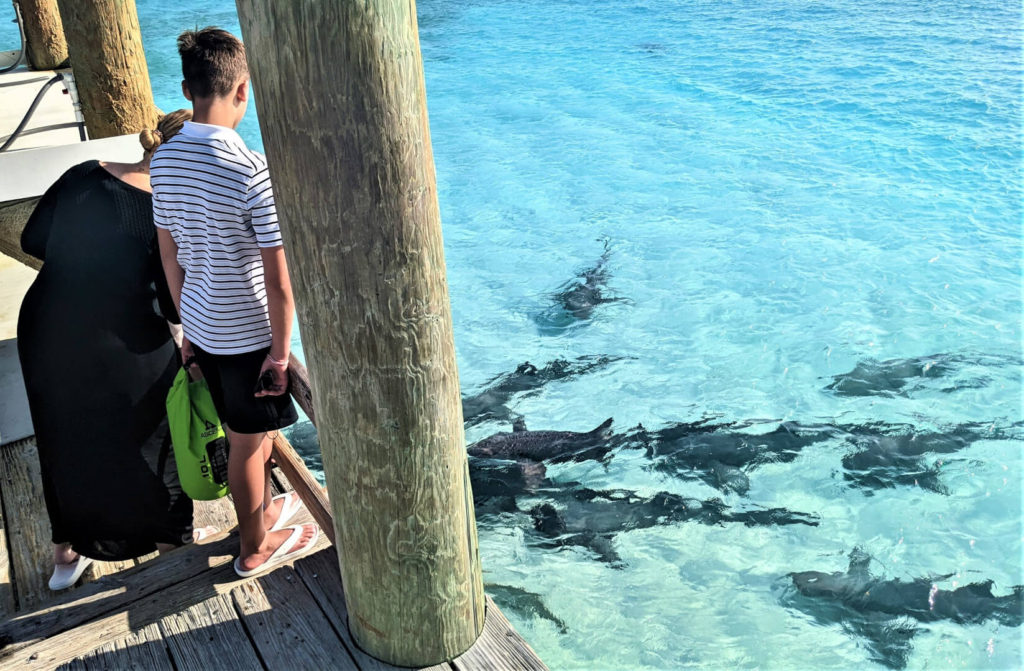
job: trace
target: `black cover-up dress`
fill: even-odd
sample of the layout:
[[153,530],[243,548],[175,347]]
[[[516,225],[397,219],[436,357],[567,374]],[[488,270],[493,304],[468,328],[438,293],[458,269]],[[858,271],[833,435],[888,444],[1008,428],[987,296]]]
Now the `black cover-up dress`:
[[71,168],[45,193],[26,226],[21,239],[23,251],[45,262],[22,303],[18,325],[18,346],[39,453],[45,499],[56,543],[71,543],[74,551],[93,559],[120,560],[154,552],[156,542],[180,545],[192,541],[192,501],[181,491],[167,425],[165,399],[178,367],[177,353],[166,320],[178,321],[162,270],[153,222],[151,195],[116,178],[94,160]]

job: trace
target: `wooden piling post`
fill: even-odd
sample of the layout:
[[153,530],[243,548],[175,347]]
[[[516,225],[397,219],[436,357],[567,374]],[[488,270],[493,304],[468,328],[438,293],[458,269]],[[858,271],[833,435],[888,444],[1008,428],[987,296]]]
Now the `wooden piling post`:
[[141,33],[134,0],[58,0],[70,57],[87,129],[91,139],[96,139],[134,133],[155,126],[157,118],[141,37]]
[[484,601],[464,441],[460,398],[414,0],[236,0],[254,82],[255,96],[295,292],[303,343],[313,383],[313,395],[352,633],[361,647],[380,659],[400,666],[426,666],[451,659],[469,648],[483,628]]
[[68,51],[61,20],[56,0],[14,0],[22,18],[26,44],[26,55],[31,68],[37,70],[52,70],[68,61]]

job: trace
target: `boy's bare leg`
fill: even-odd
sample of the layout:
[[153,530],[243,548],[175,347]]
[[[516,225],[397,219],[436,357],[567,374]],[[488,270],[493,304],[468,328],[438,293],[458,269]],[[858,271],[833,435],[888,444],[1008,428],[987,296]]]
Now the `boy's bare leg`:
[[284,501],[273,502],[272,498],[271,481],[271,473],[272,469],[271,460],[273,443],[269,438],[264,441],[265,463],[265,477],[266,485],[264,495],[264,527],[269,530],[277,521],[283,509]]
[[[239,524],[240,544],[240,565],[243,570],[252,570],[266,561],[274,551],[284,543],[291,534],[291,530],[267,531],[264,522],[264,503],[268,490],[267,456],[269,452],[269,439],[266,434],[239,434],[225,427],[231,448],[228,463],[228,479]],[[293,550],[303,548],[311,539],[316,527],[305,524],[303,534]]]

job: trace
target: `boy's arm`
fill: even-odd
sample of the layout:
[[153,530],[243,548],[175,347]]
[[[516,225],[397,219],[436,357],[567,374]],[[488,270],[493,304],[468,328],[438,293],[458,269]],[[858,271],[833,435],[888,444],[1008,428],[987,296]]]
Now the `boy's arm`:
[[248,184],[246,202],[252,227],[264,266],[264,279],[272,337],[271,349],[264,361],[260,373],[261,378],[268,369],[273,372],[274,384],[262,388],[255,396],[277,396],[286,393],[288,385],[287,371],[294,309],[294,303],[269,172],[263,156],[258,156],[256,169]]
[[[156,230],[160,256],[169,291],[179,315],[181,314],[181,293],[184,280],[184,271],[179,264],[177,258],[178,248],[169,230],[158,226]],[[181,352],[183,363],[193,356],[194,352],[190,342],[182,335]]]
[[294,316],[294,303],[283,245],[273,247],[262,247],[260,250],[264,268],[264,277],[272,335],[272,343],[268,357],[264,360],[260,374],[267,370],[272,370],[274,375],[274,384],[272,389],[260,391],[257,396],[274,396],[284,394],[287,390],[288,377],[287,373],[292,327]]

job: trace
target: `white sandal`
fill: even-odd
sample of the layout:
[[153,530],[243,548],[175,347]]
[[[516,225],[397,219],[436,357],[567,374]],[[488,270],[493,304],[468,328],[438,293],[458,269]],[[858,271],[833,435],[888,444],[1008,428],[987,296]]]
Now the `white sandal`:
[[66,564],[55,564],[53,573],[48,583],[49,589],[56,591],[64,590],[73,586],[81,577],[93,560],[80,554],[74,561]]
[[319,536],[320,531],[318,525],[312,524],[314,531],[313,535],[305,546],[295,551],[290,551],[301,539],[304,525],[297,525],[285,528],[293,530],[290,535],[270,556],[267,560],[252,570],[245,570],[241,568],[240,557],[236,558],[233,565],[234,570],[239,577],[248,578],[256,576],[269,571],[283,564],[288,563],[303,556],[313,550]]
[[271,502],[281,499],[283,499],[280,515],[269,531],[276,531],[282,529],[286,524],[298,511],[302,509],[304,504],[300,497],[292,491],[273,497]]

